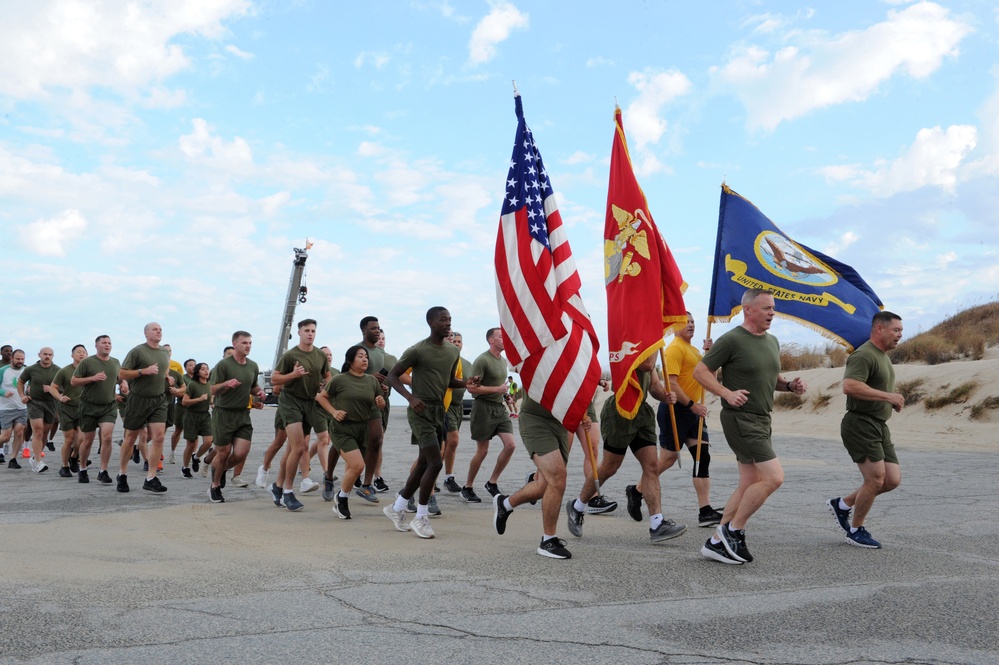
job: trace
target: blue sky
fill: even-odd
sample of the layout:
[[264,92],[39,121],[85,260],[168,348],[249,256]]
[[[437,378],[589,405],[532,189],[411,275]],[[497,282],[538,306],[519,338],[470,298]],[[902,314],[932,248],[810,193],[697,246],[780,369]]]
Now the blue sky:
[[[615,100],[622,106],[632,157],[653,214],[690,287],[685,300],[704,332],[721,181],[752,201],[791,237],[855,267],[914,333],[965,307],[999,296],[999,50],[999,14],[989,2],[698,3],[512,2],[254,2],[250,0],[121,1],[0,0],[0,222],[7,238],[1,339],[29,351],[52,345],[59,363],[68,362],[70,346],[108,332],[119,356],[142,339],[142,325],[159,320],[178,358],[216,359],[235,328],[254,333],[254,358],[270,367],[295,246],[314,241],[307,265],[308,302],[297,313],[319,320],[318,340],[339,354],[359,337],[357,322],[367,314],[379,316],[394,354],[427,334],[423,313],[432,305],[447,305],[472,357],[485,349],[484,332],[497,321],[492,260],[506,171],[516,127],[511,81],[516,79],[527,117],[549,172],[584,284],[582,295],[605,344],[606,317],[601,244]],[[782,321],[773,330],[785,343],[824,344],[814,332]]]

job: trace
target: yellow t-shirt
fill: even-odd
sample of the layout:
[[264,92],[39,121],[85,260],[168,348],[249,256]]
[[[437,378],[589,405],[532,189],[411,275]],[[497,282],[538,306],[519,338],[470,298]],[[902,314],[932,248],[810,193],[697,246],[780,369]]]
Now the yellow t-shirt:
[[689,343],[680,337],[675,337],[666,350],[666,357],[667,375],[676,375],[681,389],[692,399],[696,402],[700,402],[703,394],[703,387],[693,379],[693,373],[694,369],[702,357],[701,353]]

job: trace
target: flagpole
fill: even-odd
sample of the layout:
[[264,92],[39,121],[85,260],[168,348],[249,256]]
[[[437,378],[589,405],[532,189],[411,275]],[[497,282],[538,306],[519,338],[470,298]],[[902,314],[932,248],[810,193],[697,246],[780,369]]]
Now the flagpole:
[[[702,417],[698,416],[698,432],[695,453],[694,467],[692,473],[695,478],[697,474],[700,460],[704,421]],[[709,317],[705,338],[710,340],[711,334],[711,322]],[[699,402],[699,404],[703,405],[705,400],[706,392],[702,387],[702,393]]]
[[[672,403],[667,402],[672,428],[673,437],[676,445],[677,461],[677,466],[682,469],[682,463],[680,454],[681,446],[678,434],[674,407]],[[659,350],[663,369],[664,379],[668,387],[669,381],[666,366],[665,348],[661,346]]]

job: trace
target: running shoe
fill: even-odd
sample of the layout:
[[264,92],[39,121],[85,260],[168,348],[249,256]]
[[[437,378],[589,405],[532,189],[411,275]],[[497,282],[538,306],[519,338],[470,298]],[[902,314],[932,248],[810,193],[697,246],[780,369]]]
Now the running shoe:
[[498,494],[493,497],[494,509],[494,527],[499,535],[503,535],[506,528],[506,523],[510,515],[513,511],[506,508],[504,503],[507,496],[502,494]]
[[704,528],[719,525],[723,515],[709,505],[701,508],[699,512],[698,522],[698,526]]
[[108,472],[105,470],[101,470],[98,474],[97,478],[100,483],[107,484],[111,484],[112,482]]
[[296,498],[293,492],[283,493],[283,499],[285,507],[287,507],[289,511],[294,512],[301,511],[305,505]]
[[78,473],[78,483],[85,484],[89,484],[89,477],[87,469],[81,469]]
[[864,526],[857,527],[857,531],[848,533],[846,537],[848,543],[856,546],[869,549],[881,549],[881,544],[871,536]]
[[683,524],[677,524],[672,520],[668,519],[664,519],[656,529],[649,529],[651,542],[656,543],[672,539],[683,535],[686,531],[687,527]]
[[175,452],[171,451],[169,457],[169,461],[168,459],[169,464],[175,464]]
[[741,562],[747,561],[738,555],[738,548],[739,544],[738,539],[735,534],[728,529],[728,525],[724,524],[719,524],[716,528],[715,535],[716,539],[720,541],[724,548],[731,557]]
[[586,511],[587,514],[601,514],[613,512],[618,506],[617,502],[609,501],[602,495],[598,495],[590,500],[587,504]]
[[461,491],[461,488],[454,479],[452,475],[451,477],[446,478],[443,484],[444,488],[453,493],[457,493]]
[[274,505],[279,507],[284,505],[283,500],[283,489],[277,486],[276,483],[272,483],[270,490],[272,494],[273,498]]
[[442,512],[439,507],[436,498],[436,494],[432,494],[429,500],[428,505],[428,512],[431,517],[438,517],[442,515]]
[[641,507],[643,496],[637,489],[636,485],[628,485],[625,490],[627,499],[627,512],[632,519],[639,522],[643,519]]
[[182,476],[186,478],[193,478],[193,475],[190,468],[188,467],[183,467],[182,470]]
[[423,539],[431,539],[435,537],[435,535],[427,516],[418,516],[411,521],[410,525],[413,532],[419,537]]
[[[255,480],[255,485],[265,490],[268,486],[268,473],[262,465],[257,468]],[[195,467],[195,472],[197,469]]]
[[234,476],[231,481],[232,485],[239,488],[244,488],[248,487],[248,483],[240,476]]
[[566,549],[564,540],[556,537],[546,540],[543,539],[537,550],[537,553],[548,558],[559,559],[571,559],[571,553]]
[[323,488],[321,495],[324,501],[329,502],[333,501],[336,494],[334,482],[330,479],[324,478]]
[[410,526],[406,522],[405,512],[395,510],[391,504],[383,508],[383,514],[391,520],[397,531],[404,532],[410,531]]
[[462,487],[460,494],[462,499],[467,503],[481,503],[481,499],[476,495],[473,488],[469,487]]
[[721,542],[716,544],[712,543],[710,537],[701,548],[700,553],[705,557],[725,564],[734,565],[742,565],[742,561],[736,559],[729,554]]
[[370,485],[363,485],[354,491],[356,495],[371,503],[378,503],[379,501],[376,490]]
[[117,483],[117,492],[122,493],[129,493],[129,488],[127,480],[127,475],[118,474],[116,477]]
[[351,519],[351,516],[348,504],[348,498],[337,496],[336,501],[333,506],[332,511],[339,519],[346,520]]
[[379,476],[374,479],[373,483],[375,490],[379,493],[383,493],[389,491],[389,487],[382,477]]
[[221,491],[221,487],[209,487],[208,494],[210,501],[214,503],[221,503],[225,502],[224,498]]
[[198,457],[193,455],[192,460],[192,464],[191,469],[192,467],[193,472],[198,472],[200,469],[200,461]]
[[568,528],[571,534],[577,538],[582,537],[583,533],[582,530],[584,518],[584,514],[576,510],[574,506],[575,499],[569,499],[566,505],[567,521]]
[[167,491],[167,487],[163,486],[157,477],[152,477],[154,478],[144,480],[143,489],[158,494],[163,493]]
[[11,458],[8,462],[8,468],[11,469],[20,469],[22,468],[15,458]]
[[70,467],[66,466],[67,467],[61,467],[58,473],[59,477],[65,478],[69,478],[73,476],[73,474],[70,470]]
[[851,517],[852,509],[843,510],[838,506],[842,497],[836,497],[826,501],[826,504],[836,519],[840,527],[846,534],[850,534],[851,530]]
[[491,497],[495,497],[496,495],[501,494],[497,484],[487,481],[484,485],[484,489],[488,492]]
[[310,493],[319,489],[321,485],[307,477],[303,477],[300,484],[300,490],[303,494]]
[[406,513],[414,514],[417,512],[415,495],[409,499],[405,508]]
[[[71,456],[69,460],[69,468],[71,473],[75,474],[79,472],[80,468],[79,464],[79,460],[76,456]],[[89,465],[89,459],[88,462]]]

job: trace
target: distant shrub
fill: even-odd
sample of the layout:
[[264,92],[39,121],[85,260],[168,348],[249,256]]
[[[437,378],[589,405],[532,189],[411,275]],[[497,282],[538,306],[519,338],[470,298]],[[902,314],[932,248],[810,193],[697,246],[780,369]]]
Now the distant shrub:
[[780,354],[781,368],[784,371],[796,371],[826,366],[827,360],[825,352],[816,347],[808,347],[795,343],[792,343],[782,346]]
[[849,354],[843,346],[836,344],[828,344],[825,348],[825,353],[828,359],[830,367],[840,367],[844,366]]
[[995,396],[991,396],[971,407],[970,418],[974,420],[987,420],[987,412],[990,410],[999,409],[999,397]]
[[986,335],[977,330],[970,329],[961,331],[958,336],[955,343],[958,354],[964,357],[968,357],[977,360],[983,359],[987,345]]
[[932,365],[963,357],[977,360],[983,358],[986,349],[992,345],[999,344],[999,301],[968,308],[946,319],[929,330],[904,341],[890,354],[892,361],[897,363],[914,362],[925,362]]
[[967,382],[953,389],[948,394],[925,398],[924,405],[927,410],[932,410],[941,408],[948,405],[967,402],[970,395],[979,385],[975,382]]
[[825,393],[820,392],[812,398],[812,406],[813,410],[817,411],[822,408],[828,405],[832,399],[832,395]]
[[903,363],[923,361],[930,365],[948,362],[958,356],[956,344],[942,337],[932,334],[924,334],[902,343],[888,354],[893,363]]
[[774,402],[774,408],[781,410],[792,410],[800,408],[805,402],[804,398],[794,393],[782,392],[775,397]]
[[910,406],[919,402],[924,397],[924,393],[921,389],[924,383],[924,379],[915,379],[915,380],[896,383],[895,390],[904,397],[904,406]]

